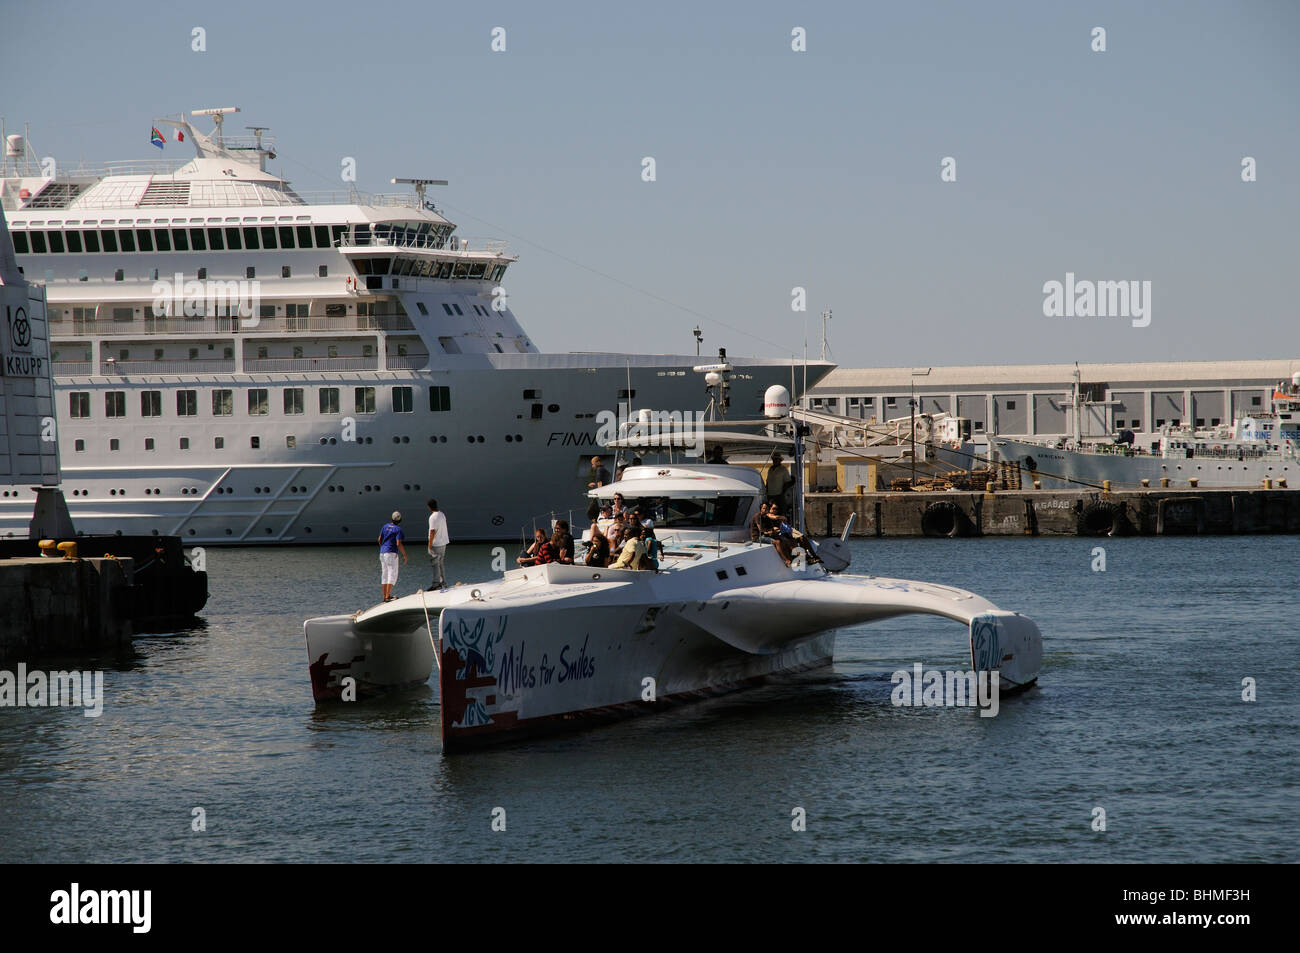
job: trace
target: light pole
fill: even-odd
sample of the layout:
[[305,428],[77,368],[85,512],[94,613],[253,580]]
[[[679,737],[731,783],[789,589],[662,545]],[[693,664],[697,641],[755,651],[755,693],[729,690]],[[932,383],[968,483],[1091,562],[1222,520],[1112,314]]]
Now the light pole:
[[911,416],[910,438],[911,454],[912,484],[916,483],[915,432],[916,406],[915,389],[915,377],[920,376],[928,376],[932,368],[922,370],[914,368],[911,373],[911,395],[909,401]]
[[700,351],[702,339],[702,331],[698,325],[693,329],[693,333],[696,340],[697,348],[697,358],[700,354]]

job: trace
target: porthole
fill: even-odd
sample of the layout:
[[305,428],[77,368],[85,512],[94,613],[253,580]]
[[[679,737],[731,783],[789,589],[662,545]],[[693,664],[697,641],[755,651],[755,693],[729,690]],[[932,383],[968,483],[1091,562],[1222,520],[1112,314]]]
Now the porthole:
[[513,442],[513,436],[509,434],[508,433],[505,437],[505,441],[509,443],[509,442]]
[[518,442],[523,442],[524,437],[520,434],[515,434],[515,441]]
[[261,489],[259,487],[255,487],[254,490],[255,494],[259,494],[261,493]]
[[472,444],[473,442],[474,444],[474,437],[472,436],[467,436],[467,442]]
[[328,492],[335,492],[335,488],[333,485],[329,485],[331,486],[328,486]]
[[394,435],[392,438],[392,442],[395,444],[399,444],[401,442],[399,436]]
[[327,445],[329,439],[323,436],[319,440],[320,445]]
[[266,528],[266,533],[268,534],[272,534],[272,530],[271,526]]
[[409,491],[411,490],[411,485],[409,484],[404,484],[403,486],[404,490]]
[[345,526],[341,528],[343,533],[347,533],[349,528]]
[[309,535],[312,531],[310,527],[304,527],[304,532]]
[[480,434],[477,438],[477,442],[480,443],[484,443],[485,441],[485,437],[481,435]]
[[447,436],[443,435],[439,437],[439,442],[442,443],[446,443],[447,441]]
[[196,534],[196,530],[192,528],[188,530],[188,534],[192,536]]
[[561,407],[557,404],[552,403],[548,405],[547,410],[551,413],[558,413]]
[[329,444],[332,445],[336,445],[338,439],[334,437],[330,437],[329,440]]
[[429,440],[430,442],[435,444],[438,443],[438,437],[434,435],[430,435]]
[[371,490],[371,485],[365,485],[364,487],[364,491],[366,492],[370,492]]
[[409,444],[410,440],[409,436],[403,435],[401,439],[403,444]]
[[263,492],[268,493],[268,494],[271,492],[269,487],[263,487]]
[[233,531],[229,528],[228,527],[225,531],[228,536],[233,534]]

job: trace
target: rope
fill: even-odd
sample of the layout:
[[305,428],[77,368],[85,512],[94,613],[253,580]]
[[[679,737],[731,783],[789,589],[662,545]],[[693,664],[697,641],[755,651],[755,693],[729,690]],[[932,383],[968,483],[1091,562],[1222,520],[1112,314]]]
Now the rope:
[[437,666],[441,676],[441,667],[440,652],[433,635],[426,598],[426,592],[421,588],[420,592],[422,604],[426,621],[426,625]]

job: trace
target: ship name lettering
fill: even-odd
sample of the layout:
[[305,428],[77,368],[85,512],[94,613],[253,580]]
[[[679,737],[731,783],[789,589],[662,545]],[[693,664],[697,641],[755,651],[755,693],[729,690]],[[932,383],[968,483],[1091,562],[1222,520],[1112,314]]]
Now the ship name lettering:
[[571,651],[571,646],[566,644],[561,651],[559,660],[560,666],[558,681],[562,682],[594,678],[595,665],[594,658],[587,656],[588,635],[584,640],[577,658],[572,660],[566,659],[566,654]]
[[536,668],[525,663],[526,641],[519,645],[517,657],[515,653],[515,647],[511,646],[502,657],[501,668],[498,677],[498,684],[501,691],[508,695],[519,689],[536,687]]

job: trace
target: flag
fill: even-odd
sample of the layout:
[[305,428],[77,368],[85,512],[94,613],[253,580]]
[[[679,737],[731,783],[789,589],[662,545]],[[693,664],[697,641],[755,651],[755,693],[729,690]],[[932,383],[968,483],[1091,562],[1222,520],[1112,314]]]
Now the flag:
[[151,131],[151,143],[160,149],[164,149],[165,138],[159,130],[154,126]]
[[178,129],[177,136],[177,142],[184,142],[184,135],[183,130]]

